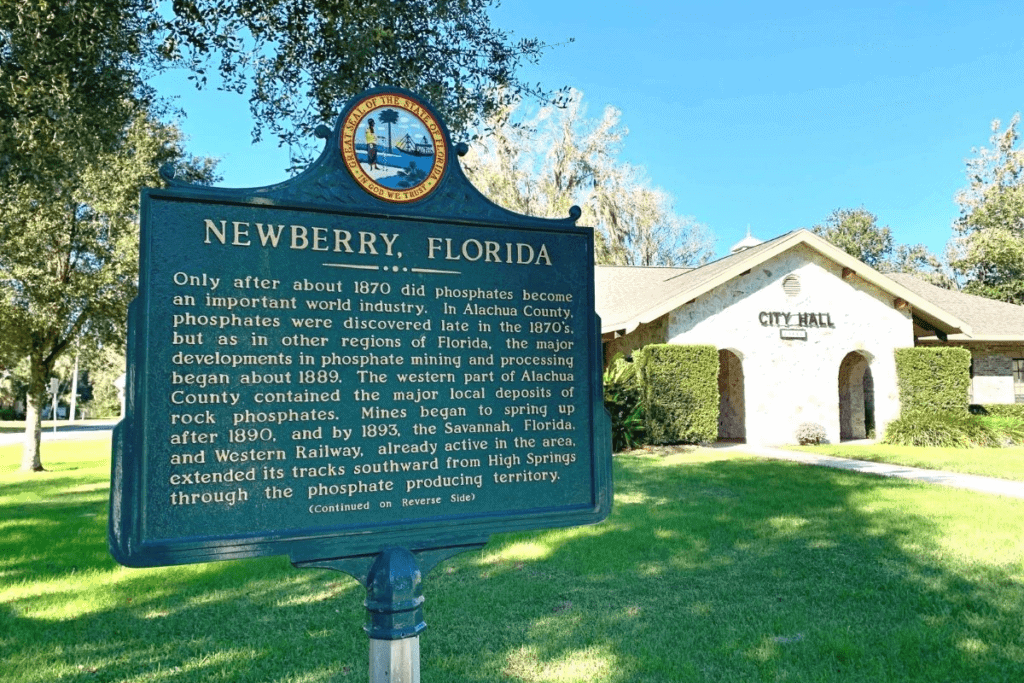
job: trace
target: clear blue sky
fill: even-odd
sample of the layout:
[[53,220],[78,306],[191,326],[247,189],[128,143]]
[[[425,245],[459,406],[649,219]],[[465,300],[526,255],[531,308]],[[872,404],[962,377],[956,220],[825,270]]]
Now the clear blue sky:
[[[953,196],[966,182],[964,161],[975,147],[987,145],[992,118],[1006,122],[1024,107],[1024,3],[987,1],[822,3],[816,2],[640,2],[628,9],[623,2],[510,0],[493,12],[493,24],[518,35],[560,44],[522,74],[526,81],[580,89],[593,118],[608,104],[622,110],[622,122],[630,131],[621,158],[646,168],[651,181],[674,196],[676,211],[708,225],[716,238],[716,255],[722,255],[750,229],[761,240],[822,222],[833,209],[865,207],[891,228],[898,243],[923,243],[941,256],[958,210]],[[177,95],[190,116],[182,122],[192,153],[220,158],[224,187],[268,185],[286,178],[287,154],[272,140],[251,146],[247,99],[206,90],[197,94],[182,79],[165,78],[156,83],[162,95]]]

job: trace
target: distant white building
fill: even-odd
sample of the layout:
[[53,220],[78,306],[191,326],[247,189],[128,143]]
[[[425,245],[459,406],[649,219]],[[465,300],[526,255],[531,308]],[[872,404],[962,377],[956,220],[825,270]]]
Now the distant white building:
[[872,428],[880,435],[890,421],[898,417],[900,411],[894,356],[895,349],[916,346],[952,345],[967,348],[972,354],[972,395],[967,398],[974,403],[1024,403],[1024,307],[941,289],[909,275],[880,273],[807,230],[798,230],[763,243],[749,236],[736,245],[731,255],[697,268],[596,267],[596,309],[601,318],[605,363],[618,352],[629,353],[649,343],[709,344],[719,348],[720,438],[764,444],[794,443],[797,426],[808,421],[824,427],[829,441],[864,438]]

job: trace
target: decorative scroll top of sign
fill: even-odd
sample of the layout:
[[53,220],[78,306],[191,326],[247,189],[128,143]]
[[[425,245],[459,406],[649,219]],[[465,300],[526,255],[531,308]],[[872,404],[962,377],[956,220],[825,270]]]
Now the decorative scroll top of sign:
[[381,93],[361,99],[350,109],[341,122],[340,149],[345,166],[358,185],[371,194],[386,201],[401,203],[419,201],[436,189],[447,168],[448,146],[442,127],[427,107],[413,98],[403,94]]

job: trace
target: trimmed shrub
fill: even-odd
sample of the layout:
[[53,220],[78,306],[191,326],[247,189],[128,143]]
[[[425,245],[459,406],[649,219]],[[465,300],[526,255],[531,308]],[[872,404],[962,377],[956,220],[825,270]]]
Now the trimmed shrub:
[[641,397],[649,442],[656,444],[681,443],[709,443],[716,440],[718,431],[719,396],[717,381],[719,368],[717,347],[707,345],[685,345],[658,344],[646,346],[634,355],[639,375]]
[[0,420],[12,421],[17,419],[17,417],[14,408],[0,408]]
[[894,350],[902,415],[937,412],[967,415],[967,398],[970,381],[970,352],[961,348],[932,348],[915,347]]
[[888,424],[883,444],[931,447],[967,448],[974,447],[997,447],[1013,443],[1015,439],[1024,436],[1024,424],[1015,426],[1007,422],[1002,422],[1005,418],[990,418],[967,414],[943,413],[906,413]]
[[617,452],[626,449],[631,449],[644,444],[645,430],[642,406],[640,400],[640,389],[636,369],[636,364],[625,360],[621,353],[615,356],[603,375],[604,406],[611,416],[612,440],[613,451]]
[[826,432],[824,427],[815,423],[806,422],[799,425],[795,434],[798,444],[803,445],[817,445],[825,442]]

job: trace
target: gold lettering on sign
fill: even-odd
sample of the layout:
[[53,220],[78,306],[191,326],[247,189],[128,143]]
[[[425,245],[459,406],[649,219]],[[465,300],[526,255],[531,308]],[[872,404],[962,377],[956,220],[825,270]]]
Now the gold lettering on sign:
[[[579,450],[590,442],[577,421],[579,412],[589,408],[588,379],[578,366],[577,354],[590,340],[581,300],[571,281],[553,277],[557,243],[547,238],[507,240],[394,232],[323,219],[275,221],[225,215],[205,217],[193,224],[199,248],[217,250],[276,250],[343,255],[310,270],[285,274],[263,267],[273,252],[251,259],[252,267],[229,275],[208,268],[170,267],[160,291],[168,291],[167,337],[170,365],[163,423],[171,449],[164,480],[171,509],[236,511],[249,506],[270,523],[295,513],[317,517],[317,525],[357,519],[394,520],[447,513],[451,505],[470,512],[492,512],[514,486],[553,501],[587,476],[589,466]],[[482,287],[461,276],[461,268],[494,268],[498,277]],[[545,273],[523,286],[504,273]],[[410,267],[412,252],[431,264],[432,269]],[[762,313],[762,324],[782,324],[774,313]],[[373,99],[361,106],[381,106]]]

